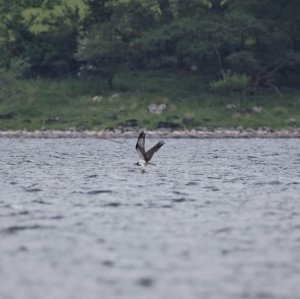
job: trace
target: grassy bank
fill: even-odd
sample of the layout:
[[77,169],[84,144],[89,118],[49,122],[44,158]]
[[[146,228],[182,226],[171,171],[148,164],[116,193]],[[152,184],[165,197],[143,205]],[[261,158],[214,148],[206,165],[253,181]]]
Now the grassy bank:
[[[19,81],[13,83],[0,90],[0,130],[17,129],[26,129],[30,130],[43,129],[64,129],[75,128],[79,130],[90,129],[115,128],[121,126],[137,126],[152,129],[160,127],[187,128],[196,127],[236,127],[253,128],[264,127],[277,128],[300,127],[300,90],[282,90],[282,98],[273,92],[266,92],[254,97],[244,97],[228,94],[221,95],[210,92],[205,79],[195,75],[185,74],[187,75],[168,74],[159,72],[143,73],[130,72],[118,75],[115,80],[115,92],[109,92],[105,82],[93,80],[65,79],[61,80],[46,79]],[[166,109],[160,114],[151,113],[147,107],[152,104],[165,104]]]

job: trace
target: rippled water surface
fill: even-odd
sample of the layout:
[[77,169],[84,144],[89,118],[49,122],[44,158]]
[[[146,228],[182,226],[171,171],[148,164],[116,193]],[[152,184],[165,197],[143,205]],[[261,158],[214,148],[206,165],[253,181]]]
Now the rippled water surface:
[[[1,299],[130,298],[164,299],[215,298],[229,299],[252,298],[300,298],[300,139],[237,140],[229,139],[168,139],[165,145],[154,158],[155,166],[149,166],[143,176],[134,164],[137,158],[134,148],[136,140],[130,139],[109,140],[93,139],[0,139],[0,295]],[[146,140],[150,145],[157,140]]]

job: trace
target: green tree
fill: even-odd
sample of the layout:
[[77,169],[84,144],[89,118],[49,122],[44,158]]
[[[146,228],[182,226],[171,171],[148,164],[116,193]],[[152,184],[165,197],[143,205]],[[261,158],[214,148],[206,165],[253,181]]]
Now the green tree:
[[[95,16],[93,18],[99,21],[82,33],[82,37],[79,44],[79,49],[76,57],[82,64],[82,71],[85,73],[101,76],[107,80],[110,89],[113,89],[113,80],[115,73],[126,66],[129,66],[132,60],[130,58],[130,46],[134,39],[143,34],[144,30],[154,22],[154,17],[151,11],[138,2],[133,1],[126,3],[115,3],[113,7],[104,6],[108,9],[106,14],[100,9],[101,14],[99,17]],[[92,17],[89,13],[88,20]],[[102,5],[104,1],[98,1]],[[94,6],[94,1],[90,1]]]
[[62,6],[62,12],[59,16],[51,12],[50,16],[44,19],[43,23],[48,29],[44,32],[35,33],[32,39],[27,41],[26,47],[24,53],[24,55],[31,65],[31,72],[33,75],[60,76],[71,75],[77,72],[79,66],[74,56],[78,45],[78,38],[80,27],[80,17],[78,8],[72,8],[68,6]]
[[157,0],[158,2],[161,14],[162,21],[165,23],[171,23],[173,20],[173,14],[170,2],[170,0]]
[[[76,73],[79,65],[83,71],[104,77],[112,89],[114,74],[123,68],[137,68],[141,69],[162,68],[169,70],[191,70],[205,73],[210,80],[230,89],[231,81],[235,84],[237,78],[247,78],[247,83],[239,86],[251,86],[251,91],[256,92],[262,87],[268,87],[279,92],[278,86],[294,77],[300,76],[300,2],[296,0],[242,0],[142,0],[84,0],[88,10],[83,22],[81,22],[79,10],[64,6],[61,0],[50,1],[40,0],[8,1],[0,0],[0,69],[11,68],[23,65],[22,71],[37,75],[58,76]],[[24,10],[32,7],[47,11],[48,17],[41,18],[34,14],[24,17]],[[44,30],[36,31],[31,28],[42,23]],[[62,10],[59,15],[53,8],[59,4]]]
[[228,71],[239,74],[244,74],[251,79],[252,91],[256,92],[260,86],[266,86],[278,91],[276,81],[283,72],[298,68],[299,64],[299,20],[293,13],[292,5],[299,7],[294,0],[273,2],[269,1],[248,0],[243,2],[234,0],[213,0],[184,2],[178,0],[176,18],[170,23],[164,24],[146,32],[142,37],[135,41],[135,48],[141,49],[140,56],[149,58],[144,61],[152,62],[147,66],[166,67],[164,66],[191,67],[213,75],[222,79]]
[[[69,74],[75,71],[77,63],[73,57],[77,47],[77,36],[79,28],[79,14],[78,9],[72,9],[67,6],[62,7],[61,14],[50,13],[56,5],[61,3],[61,1],[44,1],[40,0],[28,1],[18,1],[4,1],[0,2],[0,16],[2,20],[0,27],[0,67],[10,69],[15,65],[14,60],[26,62],[27,68],[22,70],[28,75],[55,75]],[[49,16],[38,21],[37,13],[25,16],[26,9],[33,7],[50,12]],[[38,25],[41,23],[46,26],[47,30],[37,31],[32,30],[34,25]]]
[[110,0],[84,0],[84,2],[88,9],[88,11],[83,23],[84,23],[84,28],[87,29],[95,25],[96,24],[103,23],[109,21],[110,17],[113,12],[113,7],[116,1]]

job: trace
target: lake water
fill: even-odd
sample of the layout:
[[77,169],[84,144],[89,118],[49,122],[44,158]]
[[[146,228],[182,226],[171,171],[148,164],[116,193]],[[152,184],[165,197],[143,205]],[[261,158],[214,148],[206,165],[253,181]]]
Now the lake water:
[[[9,139],[1,138],[0,146],[0,299],[91,299],[98,298],[159,299],[220,298],[224,299],[259,298],[285,298],[292,299],[300,297],[300,139],[167,139],[166,143],[153,159],[156,166],[148,166],[144,176],[134,163],[137,159],[134,139],[103,140],[96,139]],[[146,140],[147,147],[158,140]]]

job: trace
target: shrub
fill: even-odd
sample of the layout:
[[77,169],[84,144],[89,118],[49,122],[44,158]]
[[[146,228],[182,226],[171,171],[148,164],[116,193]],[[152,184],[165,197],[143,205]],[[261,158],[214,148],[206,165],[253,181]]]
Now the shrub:
[[234,73],[232,74],[229,72],[223,74],[223,78],[220,80],[211,82],[210,85],[211,89],[216,92],[242,92],[246,90],[250,83],[250,78],[245,74]]

